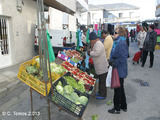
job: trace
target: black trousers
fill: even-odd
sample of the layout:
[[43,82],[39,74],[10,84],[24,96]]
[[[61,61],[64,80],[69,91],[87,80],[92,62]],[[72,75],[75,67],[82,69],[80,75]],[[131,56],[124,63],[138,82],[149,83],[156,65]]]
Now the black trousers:
[[124,78],[120,78],[120,83],[121,87],[114,89],[114,101],[113,99],[114,103],[114,109],[120,111],[120,109],[127,109],[126,96],[125,97],[124,84],[123,86],[124,82]]
[[[148,55],[148,51],[143,51],[143,60],[142,65],[145,65],[146,60]],[[150,51],[150,66],[153,66],[154,56],[153,52]]]
[[98,74],[99,80],[99,92],[97,93],[99,93],[101,97],[107,97],[107,94],[106,83],[107,71],[106,73],[99,75]]

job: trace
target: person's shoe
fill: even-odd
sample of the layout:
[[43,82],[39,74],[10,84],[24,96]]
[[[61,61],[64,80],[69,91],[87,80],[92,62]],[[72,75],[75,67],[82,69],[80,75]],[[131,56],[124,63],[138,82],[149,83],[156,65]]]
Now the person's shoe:
[[152,68],[151,64],[149,67],[150,68]]
[[100,96],[100,94],[98,93],[96,93],[95,96]]
[[102,100],[107,98],[106,97],[102,97],[100,96],[95,98],[98,100]]
[[142,67],[144,67],[143,63],[141,66]]
[[123,110],[125,112],[127,112],[127,109],[120,109]]
[[137,61],[137,64],[139,64],[139,61]]
[[114,114],[120,114],[120,111],[118,111],[113,108],[113,109],[108,110],[109,113]]

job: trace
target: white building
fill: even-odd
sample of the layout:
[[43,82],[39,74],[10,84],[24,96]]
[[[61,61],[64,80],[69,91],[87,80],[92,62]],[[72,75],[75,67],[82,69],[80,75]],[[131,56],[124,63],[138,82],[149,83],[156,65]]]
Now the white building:
[[[23,62],[32,58],[35,54],[34,50],[35,32],[35,27],[37,20],[37,9],[36,11],[37,5],[36,0],[0,0],[0,68],[2,68],[19,63]],[[86,0],[43,0],[45,5],[47,6],[46,9],[49,6],[57,9],[63,12],[65,12],[73,16],[76,12],[76,10],[80,11],[83,9],[87,9],[88,4]]]
[[[88,13],[89,12],[91,16],[91,24],[92,24],[96,23],[95,24],[99,23],[99,22],[101,19],[101,23],[105,23],[120,24],[136,24],[136,22],[140,21],[140,14],[139,7],[138,7],[131,5],[123,3],[118,3],[116,4],[111,4],[97,5],[99,6],[93,5],[89,5],[89,9]],[[87,21],[87,12],[85,12],[81,14],[83,21],[81,23],[86,25]]]
[[160,16],[160,0],[156,0],[156,7],[155,16],[158,17]]

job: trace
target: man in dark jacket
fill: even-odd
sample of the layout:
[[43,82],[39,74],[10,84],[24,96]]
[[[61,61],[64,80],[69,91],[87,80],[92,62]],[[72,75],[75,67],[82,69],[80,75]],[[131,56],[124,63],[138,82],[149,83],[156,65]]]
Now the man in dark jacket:
[[149,68],[152,68],[154,59],[154,55],[153,52],[154,52],[157,41],[157,34],[154,30],[154,25],[150,25],[149,28],[149,32],[147,34],[146,38],[144,42],[144,43],[143,47],[144,45],[143,50],[143,58],[142,67],[144,67],[146,61],[147,55],[148,57],[148,52],[150,52],[150,64]]

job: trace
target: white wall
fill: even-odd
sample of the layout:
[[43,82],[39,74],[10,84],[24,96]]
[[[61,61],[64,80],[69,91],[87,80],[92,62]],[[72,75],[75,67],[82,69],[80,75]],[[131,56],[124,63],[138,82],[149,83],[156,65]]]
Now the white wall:
[[36,9],[36,2],[31,0],[23,0],[24,4],[23,6],[22,4],[22,11],[21,13],[17,11],[16,4],[16,0],[0,0],[0,15],[4,15],[9,17],[8,19],[9,27],[9,31],[10,47],[11,55],[12,65],[22,62],[26,61],[26,60],[30,59],[35,55],[34,50],[34,37],[35,39],[34,32],[34,26],[35,28],[37,14]]
[[130,16],[130,12],[134,13],[132,15],[134,16],[131,16],[132,17],[137,17],[138,16],[139,18],[140,14],[139,10],[121,10],[119,11],[110,11],[108,12],[116,16],[117,17],[119,17],[119,13],[123,13],[123,17],[129,17]]
[[[101,18],[101,23],[103,23],[103,10],[99,10],[97,11],[87,11],[90,12],[91,18],[91,24],[94,24],[92,23],[97,24],[98,24]],[[82,24],[86,25],[87,23],[87,12],[81,14],[82,19],[81,24]],[[93,17],[93,14],[97,16]]]

